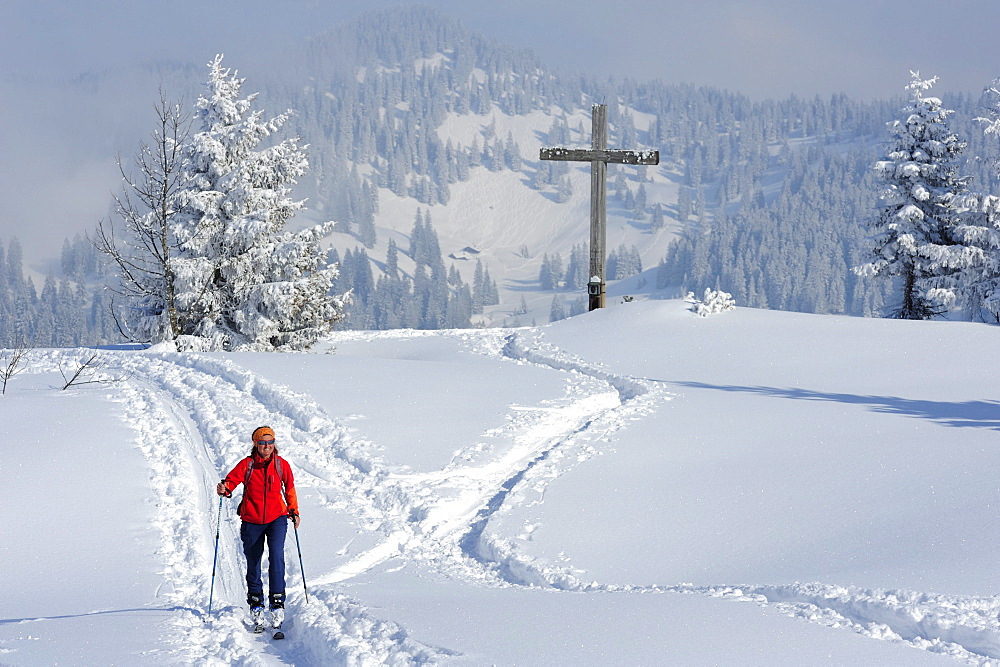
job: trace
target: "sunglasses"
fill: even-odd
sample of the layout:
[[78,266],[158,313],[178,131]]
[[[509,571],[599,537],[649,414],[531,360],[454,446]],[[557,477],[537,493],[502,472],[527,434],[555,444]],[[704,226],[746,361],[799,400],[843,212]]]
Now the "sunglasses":
[[260,440],[256,441],[257,446],[258,445],[269,445],[273,446],[275,444],[275,440],[273,439],[269,439],[271,440]]

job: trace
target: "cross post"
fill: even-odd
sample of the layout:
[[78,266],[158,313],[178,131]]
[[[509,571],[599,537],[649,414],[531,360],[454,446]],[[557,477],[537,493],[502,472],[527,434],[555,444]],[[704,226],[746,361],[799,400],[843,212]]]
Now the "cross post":
[[630,150],[607,150],[607,105],[595,104],[592,108],[592,146],[591,150],[554,147],[544,147],[540,149],[540,160],[582,161],[591,163],[590,259],[588,291],[590,311],[605,307],[606,210],[606,168],[608,163],[643,165],[659,165],[659,152],[655,150],[642,151]]

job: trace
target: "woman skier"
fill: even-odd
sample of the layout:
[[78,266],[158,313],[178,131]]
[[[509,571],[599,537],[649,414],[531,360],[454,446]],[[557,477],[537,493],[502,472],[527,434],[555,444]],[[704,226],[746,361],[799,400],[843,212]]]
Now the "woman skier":
[[273,428],[262,426],[253,431],[251,454],[239,462],[217,486],[217,494],[229,496],[240,483],[244,483],[244,493],[238,509],[242,522],[240,533],[247,564],[246,578],[248,593],[247,599],[256,633],[263,631],[264,617],[263,583],[261,577],[261,562],[266,540],[268,550],[269,606],[273,628],[279,629],[284,617],[285,580],[284,545],[289,517],[297,530],[300,521],[293,472],[287,461],[278,455]]

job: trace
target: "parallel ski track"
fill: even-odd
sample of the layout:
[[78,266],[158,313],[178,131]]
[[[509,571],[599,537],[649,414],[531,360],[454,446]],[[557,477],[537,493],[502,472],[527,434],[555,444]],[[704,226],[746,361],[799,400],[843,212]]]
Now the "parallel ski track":
[[[453,652],[413,641],[399,625],[377,618],[332,586],[390,559],[413,557],[476,585],[549,587],[573,591],[601,591],[628,594],[698,594],[757,603],[805,620],[948,655],[971,664],[1000,665],[1000,602],[996,599],[848,588],[819,584],[776,586],[623,586],[581,581],[569,568],[532,559],[489,530],[490,519],[510,508],[512,493],[522,498],[544,492],[545,485],[598,451],[611,433],[642,417],[670,396],[661,384],[613,373],[550,346],[538,330],[490,330],[479,332],[384,332],[366,337],[444,335],[458,338],[474,352],[519,363],[530,363],[567,374],[572,381],[565,400],[511,411],[515,445],[500,458],[485,460],[474,448],[438,472],[408,475],[390,474],[383,463],[352,443],[345,428],[308,397],[262,379],[231,362],[208,356],[106,352],[109,372],[126,375],[118,392],[139,446],[149,461],[151,484],[160,497],[156,526],[161,531],[166,594],[183,612],[173,621],[184,638],[175,649],[178,660],[201,664],[424,664],[446,660]],[[349,500],[348,507],[365,526],[384,535],[379,544],[332,571],[310,578],[311,604],[305,605],[301,594],[289,589],[290,638],[275,646],[249,634],[244,623],[242,564],[236,547],[238,524],[230,507],[223,515],[214,618],[206,619],[206,573],[210,572],[218,501],[213,491],[218,475],[248,450],[244,432],[247,423],[270,423],[280,430],[299,472],[297,485]],[[38,366],[51,368],[75,356],[73,352],[53,351],[34,355]],[[289,560],[289,576],[298,577],[297,564]]]

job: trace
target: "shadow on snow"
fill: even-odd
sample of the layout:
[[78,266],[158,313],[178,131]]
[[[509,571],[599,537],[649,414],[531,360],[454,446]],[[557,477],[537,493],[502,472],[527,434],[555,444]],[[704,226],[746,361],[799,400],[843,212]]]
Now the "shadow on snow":
[[908,399],[890,396],[871,396],[813,391],[804,389],[759,386],[720,385],[688,381],[678,381],[671,384],[692,388],[756,394],[796,400],[837,402],[845,404],[865,406],[876,412],[923,418],[949,427],[970,427],[1000,430],[1000,401],[984,400],[957,402]]

